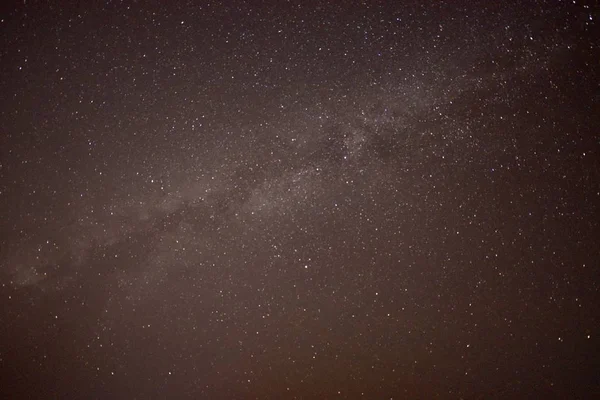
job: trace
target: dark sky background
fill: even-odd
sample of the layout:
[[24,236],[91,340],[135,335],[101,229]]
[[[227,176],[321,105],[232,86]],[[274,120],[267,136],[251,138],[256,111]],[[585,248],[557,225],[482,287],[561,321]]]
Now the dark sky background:
[[310,398],[420,399],[597,398],[600,394],[600,281],[600,167],[599,10],[593,1],[412,1],[266,2],[233,0],[220,2],[19,2],[1,6],[0,29],[0,392],[7,398],[108,399],[195,398],[218,399]]

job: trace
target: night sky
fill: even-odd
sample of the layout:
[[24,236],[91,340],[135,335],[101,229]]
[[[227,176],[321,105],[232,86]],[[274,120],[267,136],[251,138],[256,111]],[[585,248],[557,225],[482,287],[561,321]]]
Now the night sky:
[[597,398],[600,394],[600,42],[597,36],[600,13],[594,1],[367,1],[231,2],[116,2],[21,1],[2,5],[0,20],[0,392],[6,398],[113,399],[325,399],[329,398],[426,399]]

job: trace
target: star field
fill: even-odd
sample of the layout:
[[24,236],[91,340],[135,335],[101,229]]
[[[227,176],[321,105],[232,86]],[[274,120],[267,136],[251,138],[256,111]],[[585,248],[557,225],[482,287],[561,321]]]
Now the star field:
[[600,100],[596,4],[584,1],[470,2],[233,2],[96,2],[92,4],[24,2],[4,6],[0,14],[0,365],[0,393],[7,398],[65,398],[354,399],[594,398],[600,395],[599,313],[600,216]]

